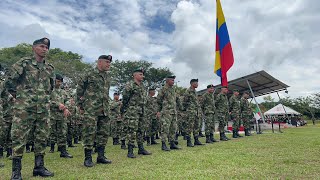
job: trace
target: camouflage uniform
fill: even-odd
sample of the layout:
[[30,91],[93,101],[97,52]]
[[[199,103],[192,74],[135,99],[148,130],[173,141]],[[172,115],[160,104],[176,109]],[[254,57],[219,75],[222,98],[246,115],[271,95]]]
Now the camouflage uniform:
[[176,95],[175,89],[166,84],[160,91],[157,97],[158,108],[158,112],[161,112],[161,116],[160,120],[161,124],[161,138],[163,143],[167,141],[167,138],[172,147],[175,139],[175,133],[177,129],[177,101],[179,101],[178,97]]
[[66,97],[69,98],[69,102],[67,102],[67,105],[69,112],[70,110],[71,116],[67,117],[67,139],[68,147],[75,147],[72,143],[73,137],[75,136],[76,130],[76,123],[78,116],[77,112],[78,107],[75,103],[71,103],[72,96],[71,98],[70,94]]
[[156,115],[158,111],[158,109],[157,98],[155,97],[147,96],[146,107],[146,134],[147,142],[151,144],[149,141],[150,136],[154,142],[154,137],[158,131],[159,127],[159,117],[158,119]]
[[83,130],[83,144],[86,149],[92,149],[95,141],[97,144],[97,146],[105,146],[107,142],[108,138],[110,124],[109,113],[109,103],[110,76],[108,72],[100,72],[96,67],[94,70],[86,73],[84,77],[81,78],[78,84],[77,93],[78,102],[81,108],[84,109]]
[[241,117],[243,121],[244,128],[246,129],[250,129],[250,121],[253,117],[253,113],[251,108],[250,105],[250,104],[246,98],[242,97],[240,101],[241,107]]
[[[44,62],[42,63],[37,62],[33,56],[32,58],[24,58],[13,65],[11,73],[6,82],[6,87],[16,87],[17,92],[15,104],[13,109],[14,115],[11,134],[13,142],[12,141],[13,151],[13,157],[22,157],[27,138],[30,133],[33,133],[34,137],[35,148],[34,152],[36,156],[45,154],[46,143],[49,133],[50,118],[49,117],[50,95],[54,87],[55,74],[53,66]],[[34,128],[34,132],[30,131]]]
[[220,134],[220,140],[226,141],[230,139],[226,137],[225,132],[225,127],[228,123],[229,115],[229,107],[227,95],[221,92],[217,95],[215,103],[216,107],[217,117],[219,124],[219,129],[218,127]]
[[215,106],[214,95],[215,94],[206,92],[202,97],[202,109],[205,116],[205,134],[208,135],[213,134],[215,130]]
[[120,110],[122,102],[118,100],[119,101],[113,100],[110,104],[110,121],[111,131],[111,135],[114,139],[114,140],[118,142],[119,138],[122,138],[123,134],[123,122],[121,116]]
[[233,122],[232,128],[233,128],[234,133],[239,130],[240,122],[241,109],[240,108],[240,100],[238,96],[234,95],[232,95],[229,100],[229,104],[231,115],[231,119]]

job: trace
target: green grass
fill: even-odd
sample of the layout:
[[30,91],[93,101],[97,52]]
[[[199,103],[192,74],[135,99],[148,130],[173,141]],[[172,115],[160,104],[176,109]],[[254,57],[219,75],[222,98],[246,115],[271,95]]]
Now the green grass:
[[[119,146],[108,146],[107,151],[107,156],[114,162],[109,165],[96,165],[92,168],[85,168],[83,165],[83,150],[79,144],[77,148],[69,148],[69,152],[74,155],[74,159],[61,159],[58,153],[51,154],[47,153],[45,160],[46,167],[54,172],[55,176],[50,179],[59,179],[63,180],[70,179],[320,179],[320,130],[319,125],[313,126],[309,124],[308,126],[288,129],[284,129],[284,133],[274,133],[267,132],[264,134],[223,142],[191,148],[187,148],[185,141],[180,140],[179,142],[183,149],[178,151],[164,152],[160,150],[160,145],[146,146],[146,148],[154,154],[150,156],[139,156],[135,159],[128,159],[126,156],[126,150],[121,150]],[[33,161],[33,154],[25,154],[23,161],[23,167],[22,174],[24,179],[41,179],[32,177]],[[11,160],[5,159],[5,167],[0,169],[0,179],[9,179],[11,174]],[[205,142],[204,137],[200,141]]]

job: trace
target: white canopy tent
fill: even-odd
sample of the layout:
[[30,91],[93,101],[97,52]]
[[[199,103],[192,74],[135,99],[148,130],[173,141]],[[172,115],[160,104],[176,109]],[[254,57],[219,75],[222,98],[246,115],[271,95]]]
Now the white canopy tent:
[[300,115],[302,114],[298,112],[289,107],[285,106],[281,104],[279,104],[277,105],[264,113],[264,115],[270,116],[273,115],[286,115],[284,114],[291,115]]

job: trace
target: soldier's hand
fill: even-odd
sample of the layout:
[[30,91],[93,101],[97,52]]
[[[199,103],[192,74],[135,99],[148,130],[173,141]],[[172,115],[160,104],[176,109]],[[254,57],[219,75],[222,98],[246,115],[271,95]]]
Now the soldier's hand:
[[62,104],[60,102],[59,106],[59,110],[63,110],[67,108]]
[[64,109],[64,113],[63,111],[65,117],[69,117],[71,114],[69,110],[68,109]]

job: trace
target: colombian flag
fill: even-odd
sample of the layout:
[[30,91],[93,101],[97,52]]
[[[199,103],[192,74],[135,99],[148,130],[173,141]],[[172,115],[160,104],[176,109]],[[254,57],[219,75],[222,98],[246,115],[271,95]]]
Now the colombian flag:
[[215,62],[214,73],[221,77],[221,82],[222,86],[227,86],[228,84],[227,76],[227,72],[232,66],[234,62],[234,60],[231,43],[229,37],[228,31],[221,5],[220,0],[216,0],[217,4],[217,14],[216,35],[216,51]]

